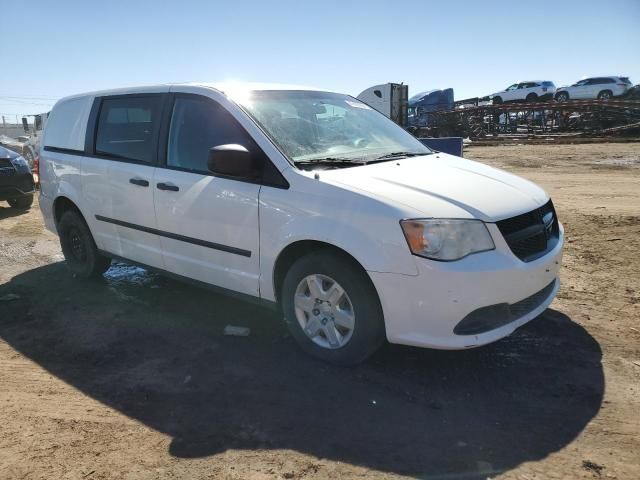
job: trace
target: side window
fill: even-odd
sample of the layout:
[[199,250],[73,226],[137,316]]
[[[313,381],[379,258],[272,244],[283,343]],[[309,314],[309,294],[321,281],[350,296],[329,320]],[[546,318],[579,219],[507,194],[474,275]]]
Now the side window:
[[138,97],[133,97],[107,98],[103,99],[98,119],[95,146],[96,153],[139,162],[152,163],[155,150],[155,137],[161,113],[161,96],[150,96]]
[[225,109],[212,101],[195,97],[177,97],[174,104],[169,132],[167,154],[167,166],[180,168],[204,173],[208,172],[208,159],[210,148],[226,144],[239,144],[245,146],[249,151],[256,152],[253,141],[242,127]]

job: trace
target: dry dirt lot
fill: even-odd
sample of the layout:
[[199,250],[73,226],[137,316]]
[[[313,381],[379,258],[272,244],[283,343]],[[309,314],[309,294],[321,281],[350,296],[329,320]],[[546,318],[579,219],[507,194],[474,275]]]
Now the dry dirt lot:
[[[56,237],[44,231],[38,208],[20,215],[0,206],[0,298],[13,293],[20,298],[0,301],[0,478],[94,479],[217,478],[223,479],[388,478],[399,476],[446,479],[491,478],[543,479],[552,478],[640,478],[640,168],[640,143],[549,146],[470,147],[465,156],[513,171],[543,185],[551,193],[568,235],[560,295],[548,311],[510,337],[485,348],[461,352],[441,352],[388,345],[360,368],[342,369],[325,366],[299,353],[274,313],[123,265],[114,265],[101,282],[87,283],[71,278],[62,261]],[[251,326],[251,336],[243,338],[222,336],[226,324]]]

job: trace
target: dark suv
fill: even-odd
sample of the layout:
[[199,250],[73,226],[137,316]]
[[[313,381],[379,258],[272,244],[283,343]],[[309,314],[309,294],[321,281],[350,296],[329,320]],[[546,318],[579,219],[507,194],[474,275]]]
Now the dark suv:
[[32,173],[26,160],[17,153],[0,146],[0,201],[7,201],[11,207],[21,209],[27,209],[32,205],[35,187]]

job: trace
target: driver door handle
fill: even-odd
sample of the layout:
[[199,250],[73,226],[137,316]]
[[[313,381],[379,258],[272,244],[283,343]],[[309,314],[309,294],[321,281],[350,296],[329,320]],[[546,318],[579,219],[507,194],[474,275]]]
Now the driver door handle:
[[157,188],[161,190],[170,191],[179,191],[179,187],[171,183],[166,183],[162,182],[157,184]]
[[130,183],[136,185],[144,187],[148,187],[149,185],[149,181],[140,178],[134,177],[129,180]]

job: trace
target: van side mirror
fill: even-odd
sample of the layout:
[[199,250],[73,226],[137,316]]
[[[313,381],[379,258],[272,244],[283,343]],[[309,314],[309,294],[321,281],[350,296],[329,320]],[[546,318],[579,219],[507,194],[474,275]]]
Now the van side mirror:
[[208,160],[208,168],[212,173],[222,176],[250,179],[254,177],[254,167],[251,153],[243,146],[237,144],[226,144],[210,148]]

